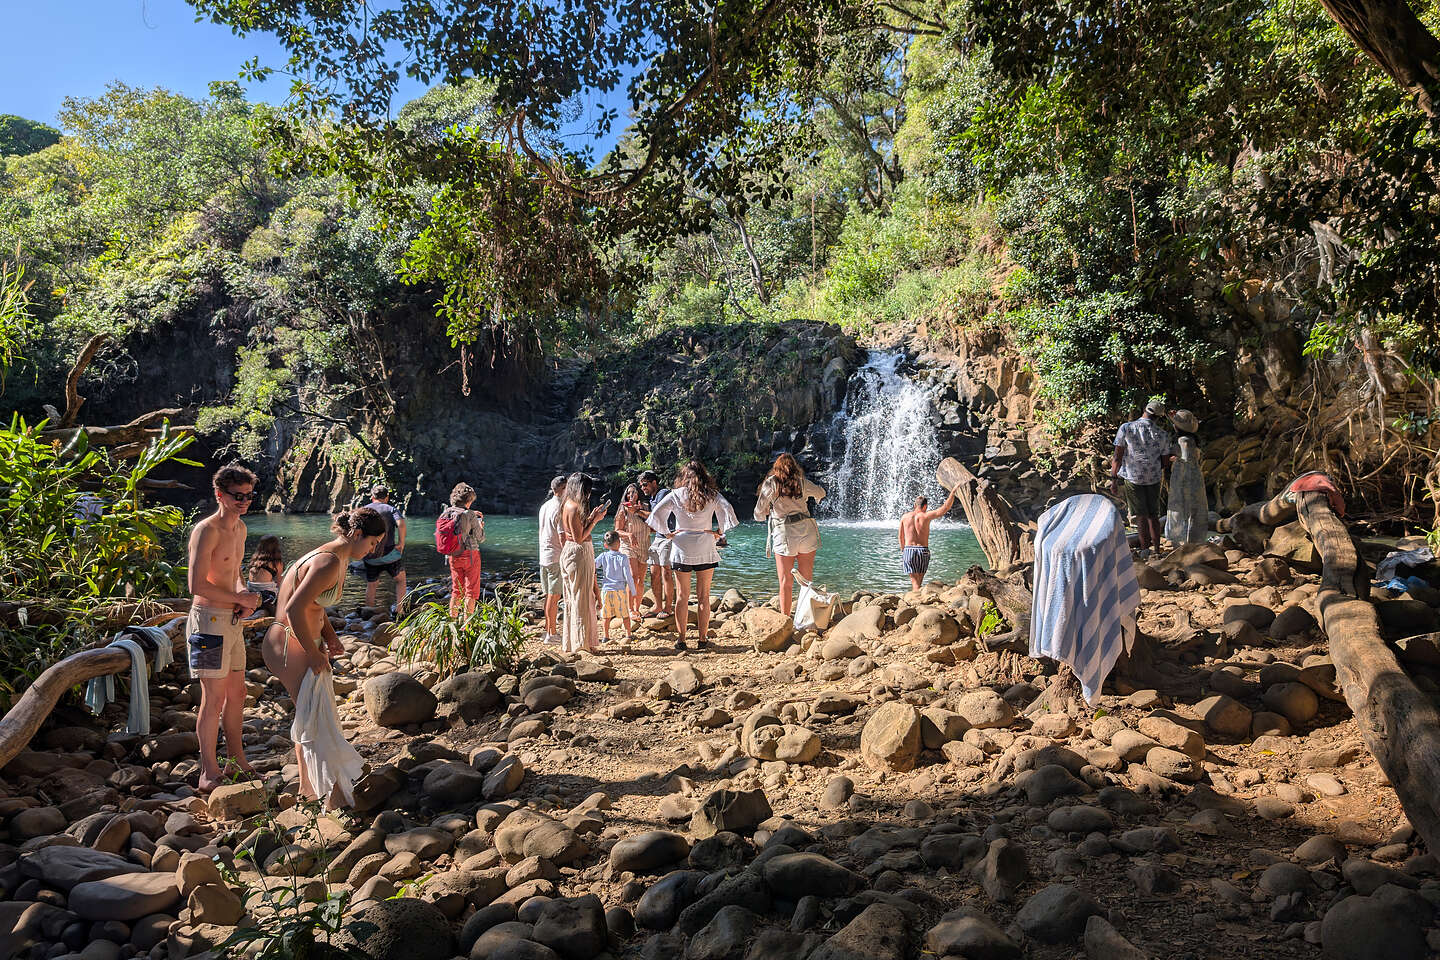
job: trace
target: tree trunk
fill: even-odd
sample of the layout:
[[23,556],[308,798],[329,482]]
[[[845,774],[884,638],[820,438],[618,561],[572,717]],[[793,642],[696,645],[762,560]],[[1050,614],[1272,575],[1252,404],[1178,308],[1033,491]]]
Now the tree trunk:
[[1353,712],[1363,739],[1389,779],[1410,821],[1432,851],[1440,848],[1440,709],[1417,687],[1383,639],[1375,606],[1362,596],[1369,587],[1352,538],[1323,493],[1307,492],[1298,496],[1298,516],[1321,552],[1325,571],[1317,600],[1337,674],[1337,685]]
[[1418,106],[1428,115],[1435,116],[1440,108],[1440,42],[1430,32],[1405,0],[1321,0],[1322,5],[1351,40],[1401,87],[1415,97]]
[[[60,699],[71,688],[95,678],[130,670],[132,660],[127,650],[105,646],[81,651],[47,668],[26,690],[0,722],[0,771],[27,746]],[[166,628],[177,649],[177,658],[185,655],[184,616],[171,621]]]
[[978,477],[954,458],[945,458],[937,470],[937,479],[943,486],[954,491],[992,569],[1001,575],[1024,563],[1034,562],[1034,535],[1015,522],[1013,508],[993,487],[990,481]]

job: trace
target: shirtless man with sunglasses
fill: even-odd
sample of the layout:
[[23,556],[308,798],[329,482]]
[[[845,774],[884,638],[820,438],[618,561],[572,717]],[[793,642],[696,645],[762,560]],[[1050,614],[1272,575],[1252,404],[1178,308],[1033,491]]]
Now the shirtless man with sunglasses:
[[198,523],[189,538],[188,585],[193,598],[187,625],[187,651],[191,677],[200,681],[202,693],[196,721],[202,762],[198,788],[205,793],[221,783],[223,776],[217,760],[218,733],[223,721],[227,753],[247,777],[256,774],[243,753],[242,712],[246,695],[244,679],[245,651],[242,620],[259,606],[261,595],[248,589],[242,571],[247,528],[241,518],[255,498],[256,475],[239,464],[230,464],[217,471],[212,481],[218,510]]

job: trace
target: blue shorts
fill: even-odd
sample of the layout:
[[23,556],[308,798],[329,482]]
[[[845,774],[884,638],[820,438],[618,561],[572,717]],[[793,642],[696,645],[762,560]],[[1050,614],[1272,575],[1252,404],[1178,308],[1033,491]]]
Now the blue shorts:
[[924,576],[928,570],[931,557],[929,548],[922,546],[907,546],[903,548],[902,561],[902,568],[906,574]]

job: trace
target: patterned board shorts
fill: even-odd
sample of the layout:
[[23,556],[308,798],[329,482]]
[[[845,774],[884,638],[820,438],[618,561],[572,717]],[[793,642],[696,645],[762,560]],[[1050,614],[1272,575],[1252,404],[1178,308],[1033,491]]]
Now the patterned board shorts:
[[630,594],[628,590],[603,590],[602,595],[602,618],[607,620],[613,618],[624,618],[629,614],[629,608]]
[[902,563],[902,568],[906,574],[917,574],[922,577],[927,573],[931,558],[929,547],[919,546],[907,546],[903,548]]

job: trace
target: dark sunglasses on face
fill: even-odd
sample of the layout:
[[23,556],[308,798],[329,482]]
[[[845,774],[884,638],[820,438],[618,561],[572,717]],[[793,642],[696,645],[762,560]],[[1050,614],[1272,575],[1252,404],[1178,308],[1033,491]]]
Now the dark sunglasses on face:
[[257,500],[259,496],[257,492],[242,493],[238,493],[228,490],[224,490],[227,496],[238,502],[251,502]]

